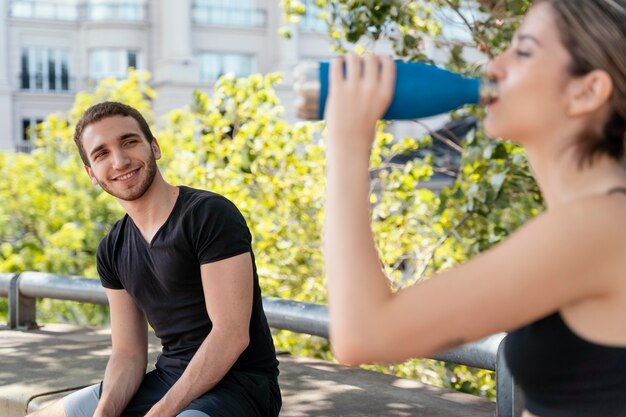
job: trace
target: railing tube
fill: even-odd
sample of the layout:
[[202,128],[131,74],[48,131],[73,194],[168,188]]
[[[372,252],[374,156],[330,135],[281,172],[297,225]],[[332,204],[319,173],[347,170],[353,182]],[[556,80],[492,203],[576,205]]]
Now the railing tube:
[[95,304],[108,304],[106,296],[99,280],[79,277],[71,277],[39,272],[25,272],[21,274],[19,291],[22,296],[33,298],[48,298],[73,301],[85,302]]
[[299,302],[272,297],[263,297],[263,307],[269,323],[271,327],[328,338],[328,312],[326,306],[311,303]]
[[435,354],[428,358],[458,364],[494,371],[496,370],[497,354],[498,347],[506,335],[505,333],[498,333],[485,338],[448,351]]

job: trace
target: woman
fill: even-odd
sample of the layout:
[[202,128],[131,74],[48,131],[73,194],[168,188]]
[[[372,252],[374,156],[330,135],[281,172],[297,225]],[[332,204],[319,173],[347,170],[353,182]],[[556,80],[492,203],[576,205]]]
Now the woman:
[[[388,58],[347,56],[333,61],[327,112],[327,208],[324,244],[333,348],[338,360],[349,364],[394,361],[426,355],[502,331],[514,330],[507,340],[506,359],[526,398],[526,417],[626,417],[626,173],[621,164],[626,126],[626,0],[540,0],[532,7],[515,36],[511,47],[488,66],[487,74],[498,82],[500,98],[489,106],[484,128],[493,136],[511,139],[524,146],[548,209],[497,246],[457,268],[393,294],[380,266],[369,224],[368,174],[369,151],[377,122],[390,102],[394,81],[394,65]],[[344,59],[347,67],[345,77],[341,69]]]

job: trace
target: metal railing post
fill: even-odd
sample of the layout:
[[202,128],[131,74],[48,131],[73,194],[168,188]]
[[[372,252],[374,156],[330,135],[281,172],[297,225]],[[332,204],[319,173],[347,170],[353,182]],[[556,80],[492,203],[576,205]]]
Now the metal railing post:
[[506,362],[504,354],[504,349],[507,338],[505,337],[500,343],[497,350],[496,367],[496,406],[497,408],[496,417],[520,417],[524,409],[523,400],[523,396],[520,388],[515,383]]
[[28,330],[38,328],[36,321],[36,299],[22,296],[19,288],[22,275],[18,274],[11,279],[9,287],[9,327],[12,329],[23,329]]
[[8,322],[9,328],[13,329],[17,329],[17,315],[16,311],[18,295],[17,297],[17,279],[19,278],[19,274],[15,274],[9,281],[8,296],[8,301],[9,307]]

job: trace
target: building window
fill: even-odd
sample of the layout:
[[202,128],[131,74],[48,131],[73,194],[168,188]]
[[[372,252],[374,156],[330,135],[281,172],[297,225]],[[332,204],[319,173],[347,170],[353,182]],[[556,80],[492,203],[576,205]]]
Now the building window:
[[45,19],[74,21],[79,19],[79,8],[76,0],[10,0],[9,11],[11,17],[18,18]]
[[192,14],[194,22],[203,24],[216,25],[226,25],[243,26],[262,27],[266,26],[266,11],[258,8],[256,0],[195,0],[193,7]]
[[248,54],[226,53],[207,52],[200,54],[200,59],[201,81],[215,81],[221,76],[227,73],[232,73],[238,77],[246,77],[256,71],[256,64],[254,56]]
[[119,79],[126,78],[129,67],[140,69],[139,56],[138,52],[133,50],[117,49],[95,49],[90,51],[89,56],[89,75],[90,79],[96,80],[108,77],[114,77]]
[[87,4],[87,15],[88,19],[97,21],[104,20],[141,21],[145,20],[145,5],[143,0],[90,0]]
[[317,17],[322,10],[317,6],[313,0],[301,0],[305,7],[305,13],[302,19],[300,27],[304,30],[314,32],[326,32],[328,29],[328,25],[325,20],[321,20]]
[[37,125],[43,122],[43,119],[39,118],[23,118],[22,121],[22,130],[21,141],[16,145],[17,151],[22,152],[30,152],[34,146],[35,141],[37,136]]
[[22,90],[53,92],[62,92],[70,90],[69,59],[69,50],[65,49],[57,49],[33,47],[31,48],[23,48],[21,52],[21,65],[20,84]]

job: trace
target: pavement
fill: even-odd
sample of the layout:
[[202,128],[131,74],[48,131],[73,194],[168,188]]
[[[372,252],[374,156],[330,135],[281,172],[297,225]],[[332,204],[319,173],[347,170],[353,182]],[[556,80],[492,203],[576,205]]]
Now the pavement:
[[[427,385],[411,380],[399,378],[361,369],[342,366],[335,363],[279,353],[280,369],[280,382],[283,399],[282,417],[494,417],[495,403],[473,396]],[[17,331],[0,326],[0,417],[21,417],[48,404],[74,390],[100,381],[110,352],[110,334],[108,330],[88,329],[70,325],[46,325],[39,330]],[[160,343],[152,335],[149,347],[150,363],[154,363],[160,349]]]

